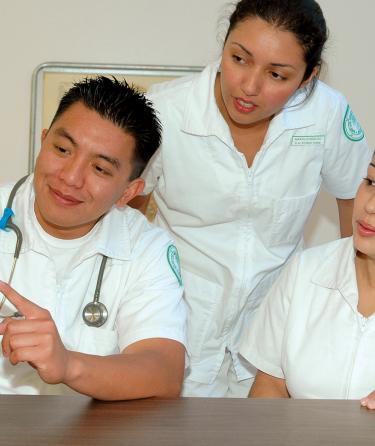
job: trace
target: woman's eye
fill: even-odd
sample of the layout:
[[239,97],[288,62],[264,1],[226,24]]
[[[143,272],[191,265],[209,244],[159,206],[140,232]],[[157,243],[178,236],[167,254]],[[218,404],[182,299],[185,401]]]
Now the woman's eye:
[[236,55],[233,55],[232,57],[235,62],[241,63],[245,63],[244,59],[240,56]]
[[366,177],[365,179],[364,177],[364,181],[366,181],[367,185],[371,186],[375,186],[375,180],[369,179],[371,178]]
[[273,78],[277,80],[285,80],[286,78],[278,73],[276,72],[271,72],[272,79]]

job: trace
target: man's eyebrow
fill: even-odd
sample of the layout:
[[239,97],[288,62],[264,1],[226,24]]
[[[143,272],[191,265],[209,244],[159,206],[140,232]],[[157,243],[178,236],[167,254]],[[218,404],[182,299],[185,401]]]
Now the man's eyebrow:
[[375,167],[375,164],[371,162],[370,165],[370,166]]
[[[78,144],[75,140],[69,133],[66,129],[62,128],[57,128],[55,131],[58,135],[66,138],[71,142],[73,146],[77,147],[79,145]],[[112,165],[117,169],[121,168],[120,167],[120,162],[117,158],[113,158],[103,154],[98,154],[97,157],[104,160],[108,162]]]
[[[277,63],[271,63],[270,65],[272,66],[286,68],[292,68],[293,70],[297,70],[296,69],[293,65],[289,64]],[[250,50],[249,50],[240,43],[238,42],[232,42],[232,44],[239,46],[241,49],[251,57],[254,57]]]
[[97,157],[104,160],[108,162],[112,165],[118,170],[119,170],[120,166],[120,162],[117,158],[113,158],[103,154],[98,154]]
[[60,136],[67,138],[72,144],[72,145],[76,147],[78,145],[74,138],[63,128],[57,128],[54,132]]

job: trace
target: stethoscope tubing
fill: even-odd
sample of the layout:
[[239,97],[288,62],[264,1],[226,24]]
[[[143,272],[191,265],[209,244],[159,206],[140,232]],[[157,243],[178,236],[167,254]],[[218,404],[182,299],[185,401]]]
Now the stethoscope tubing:
[[[84,308],[82,312],[82,317],[86,325],[96,327],[102,326],[106,321],[108,317],[108,313],[107,309],[103,303],[99,302],[102,283],[106,264],[108,257],[102,254],[102,259],[98,275],[93,301],[88,303]],[[6,228],[13,230],[16,235],[16,244],[14,253],[12,267],[7,284],[11,285],[17,261],[19,257],[23,241],[22,230],[12,221],[12,214],[8,219],[6,226]],[[18,190],[28,177],[28,175],[22,178],[16,183],[12,189],[7,202],[7,208],[11,209],[16,194]],[[0,302],[0,312],[6,300],[4,294]],[[9,317],[23,317],[23,315],[17,311]],[[5,316],[0,315],[0,318]]]

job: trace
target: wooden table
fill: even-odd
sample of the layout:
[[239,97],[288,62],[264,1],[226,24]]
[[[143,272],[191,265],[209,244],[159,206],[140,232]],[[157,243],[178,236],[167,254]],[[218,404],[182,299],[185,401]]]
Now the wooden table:
[[171,400],[152,399],[126,402],[105,403],[78,396],[5,396],[0,396],[0,444],[9,446],[16,445],[49,445],[82,445],[181,446],[214,446],[269,445],[308,446],[312,445],[327,446],[334,445],[349,446],[375,445],[375,413],[360,407],[357,401],[277,400],[221,399],[189,398]]

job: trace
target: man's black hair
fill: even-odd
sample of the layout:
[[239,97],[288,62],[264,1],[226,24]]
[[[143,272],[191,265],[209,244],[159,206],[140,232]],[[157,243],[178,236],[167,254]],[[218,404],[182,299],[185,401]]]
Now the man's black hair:
[[107,119],[127,133],[133,136],[135,140],[135,147],[133,161],[133,167],[130,180],[139,177],[146,165],[161,143],[161,125],[151,102],[136,88],[128,84],[125,80],[121,81],[103,76],[92,78],[87,78],[74,84],[63,96],[53,119],[51,125],[70,107],[74,104],[80,102],[90,109],[95,111],[102,117]]

